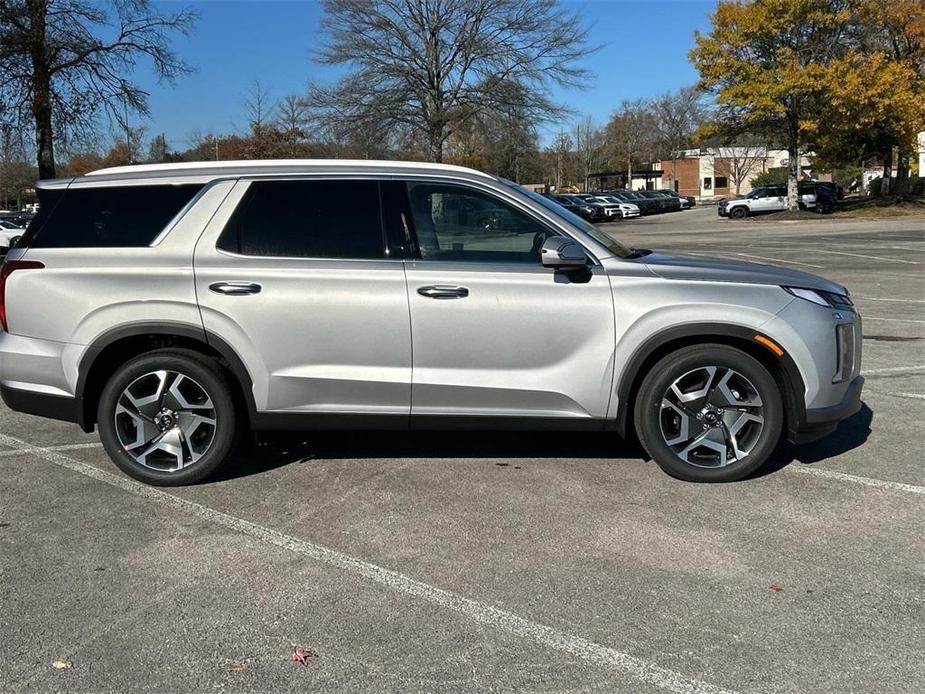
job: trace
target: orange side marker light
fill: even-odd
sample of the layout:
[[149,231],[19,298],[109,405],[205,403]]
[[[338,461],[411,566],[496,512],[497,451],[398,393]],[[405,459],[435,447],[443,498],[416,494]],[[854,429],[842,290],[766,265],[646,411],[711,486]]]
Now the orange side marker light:
[[770,339],[760,334],[756,334],[753,338],[755,341],[763,345],[772,351],[776,356],[780,357],[784,355],[784,350],[778,345]]

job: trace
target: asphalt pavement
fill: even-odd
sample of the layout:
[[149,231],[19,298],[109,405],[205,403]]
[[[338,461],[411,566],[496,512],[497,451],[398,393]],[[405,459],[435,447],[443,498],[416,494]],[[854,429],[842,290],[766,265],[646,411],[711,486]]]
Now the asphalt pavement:
[[[607,225],[606,230],[632,246],[775,263],[820,274],[848,285],[864,318],[865,407],[825,440],[804,446],[783,445],[760,475],[731,485],[697,485],[674,480],[615,435],[578,433],[316,433],[267,436],[238,450],[233,463],[215,482],[161,491],[128,480],[108,461],[94,437],[72,426],[0,410],[0,691],[259,692],[920,692],[925,690],[925,490],[925,217],[866,222],[819,216],[819,221],[722,220],[711,207]],[[291,659],[294,645],[307,654],[305,666]]]

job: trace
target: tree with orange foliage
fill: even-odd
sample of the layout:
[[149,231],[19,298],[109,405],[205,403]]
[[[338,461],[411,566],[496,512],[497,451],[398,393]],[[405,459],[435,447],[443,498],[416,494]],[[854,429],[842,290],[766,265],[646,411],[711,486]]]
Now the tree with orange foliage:
[[701,86],[716,94],[719,122],[729,131],[751,131],[784,141],[789,152],[788,207],[796,208],[800,153],[810,145],[831,160],[852,158],[880,151],[891,167],[893,147],[910,150],[916,132],[925,126],[925,93],[923,76],[925,53],[925,5],[918,0],[757,0],[721,0],[712,17],[713,29],[706,35],[695,32],[695,46],[689,56],[701,75]]
[[838,53],[851,21],[851,0],[756,0],[750,3],[739,0],[722,0],[712,15],[712,30],[705,35],[695,31],[695,45],[690,54],[691,60],[700,73],[702,87],[716,95],[719,121],[731,131],[750,131],[783,141],[789,153],[788,206],[792,210],[798,206],[797,186],[801,148],[814,128],[826,100],[827,65]]

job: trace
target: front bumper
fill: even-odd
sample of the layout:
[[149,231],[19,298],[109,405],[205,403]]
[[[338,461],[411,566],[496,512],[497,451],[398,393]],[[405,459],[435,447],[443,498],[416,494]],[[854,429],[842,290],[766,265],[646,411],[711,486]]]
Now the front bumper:
[[797,444],[808,443],[823,438],[835,430],[840,422],[857,413],[861,407],[861,397],[864,381],[863,376],[857,376],[849,385],[841,401],[833,405],[820,408],[807,409],[802,417],[797,417],[788,433],[788,440]]

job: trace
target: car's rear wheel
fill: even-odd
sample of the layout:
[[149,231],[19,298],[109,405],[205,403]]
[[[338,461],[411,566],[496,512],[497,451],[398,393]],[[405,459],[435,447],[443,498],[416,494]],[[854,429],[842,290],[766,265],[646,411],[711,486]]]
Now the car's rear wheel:
[[169,486],[197,483],[213,474],[226,460],[232,449],[236,433],[236,414],[230,386],[223,370],[212,360],[193,351],[164,349],[151,352],[136,358],[119,367],[105,386],[99,402],[97,420],[102,444],[114,463],[128,475],[147,484]]
[[638,392],[635,416],[636,431],[644,448],[667,473],[684,480],[700,482],[718,482],[739,480],[754,472],[767,460],[779,441],[783,423],[782,397],[778,385],[765,367],[751,356],[726,345],[708,344],[672,353],[660,360],[645,377]]
[[746,218],[748,211],[744,206],[738,206],[732,208],[729,212],[729,217],[736,219]]

